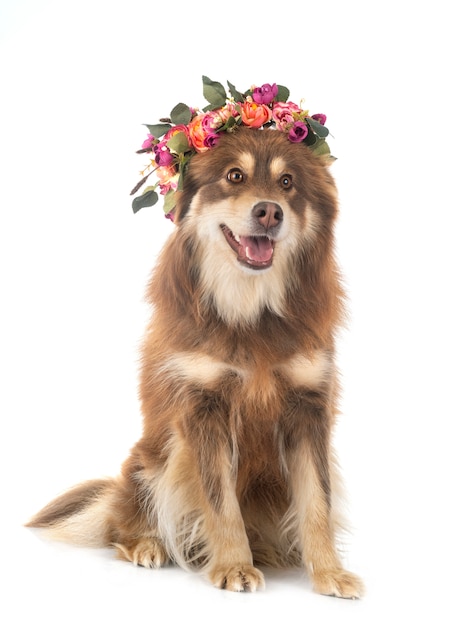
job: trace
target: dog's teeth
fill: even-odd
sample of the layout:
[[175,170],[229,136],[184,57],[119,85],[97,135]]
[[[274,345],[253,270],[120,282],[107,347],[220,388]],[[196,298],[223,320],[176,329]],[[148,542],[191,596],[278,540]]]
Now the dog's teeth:
[[234,239],[238,242],[236,243],[240,243],[240,239],[238,235],[233,234]]

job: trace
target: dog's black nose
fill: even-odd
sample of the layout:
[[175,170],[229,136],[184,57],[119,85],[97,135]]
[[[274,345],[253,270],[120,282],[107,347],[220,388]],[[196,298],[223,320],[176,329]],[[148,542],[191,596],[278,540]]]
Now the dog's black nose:
[[283,212],[281,208],[278,204],[271,202],[258,202],[253,208],[252,213],[258,222],[260,224],[267,230],[278,225],[283,219]]

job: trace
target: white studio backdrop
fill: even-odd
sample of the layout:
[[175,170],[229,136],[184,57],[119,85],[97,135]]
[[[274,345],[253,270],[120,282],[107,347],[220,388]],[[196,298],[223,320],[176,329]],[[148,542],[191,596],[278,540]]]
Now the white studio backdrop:
[[[147,622],[169,614],[177,623],[286,622],[373,624],[408,623],[421,617],[430,623],[457,623],[452,580],[455,555],[455,352],[456,348],[455,255],[455,40],[450,2],[414,2],[291,2],[282,6],[148,2],[4,0],[0,7],[0,264],[1,270],[0,391],[3,569],[7,580],[1,609],[12,624],[41,623],[57,624]],[[114,561],[110,552],[82,550],[46,542],[21,524],[58,492],[83,479],[115,474],[142,429],[136,392],[138,347],[149,311],[143,301],[144,288],[159,249],[172,228],[158,205],[132,215],[129,193],[144,162],[135,152],[145,137],[144,123],[154,123],[179,102],[203,106],[201,74],[224,83],[227,79],[242,90],[254,83],[275,82],[288,86],[294,102],[304,98],[312,112],[326,112],[337,162],[332,166],[340,191],[341,211],[338,229],[338,253],[349,297],[349,322],[339,344],[343,389],[337,447],[347,487],[353,535],[348,538],[347,565],[366,579],[367,597],[355,603],[317,597],[297,573],[267,573],[267,590],[254,596],[219,593],[195,576],[173,569],[151,572]]]

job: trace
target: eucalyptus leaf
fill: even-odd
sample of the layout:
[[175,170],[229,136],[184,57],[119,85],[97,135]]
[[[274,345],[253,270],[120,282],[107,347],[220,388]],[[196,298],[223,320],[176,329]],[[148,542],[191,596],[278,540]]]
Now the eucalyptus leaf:
[[158,193],[153,189],[149,189],[151,190],[147,191],[133,200],[132,204],[132,208],[134,213],[138,212],[141,208],[152,206],[157,203],[158,199]]
[[281,85],[277,85],[278,89],[278,93],[275,99],[279,102],[287,102],[289,98],[290,92],[288,88]]
[[304,143],[309,146],[314,148],[318,140],[318,137],[312,132],[308,132],[308,133],[304,140]]
[[174,208],[176,205],[176,192],[172,190],[169,190],[165,196],[164,199],[163,209],[166,214],[170,213]]
[[237,90],[234,85],[227,81],[227,82],[229,89],[231,95],[236,102],[243,102],[246,100],[245,99],[244,95]]
[[310,117],[309,116],[306,120],[309,125],[313,131],[318,137],[323,138],[327,137],[329,133],[329,131],[326,127],[321,124],[316,120]]
[[225,124],[217,131],[219,132],[228,131],[238,124],[238,122],[236,118],[232,116],[230,116],[227,120]]
[[192,117],[192,113],[190,109],[187,105],[183,103],[178,103],[173,109],[170,114],[170,118],[172,123],[176,125],[180,125],[181,124],[186,125],[190,122]]
[[180,157],[180,165],[179,170],[180,174],[178,179],[177,188],[178,192],[183,190],[184,180],[188,167],[189,162],[191,159],[191,155],[188,154],[184,156],[182,154]]
[[213,108],[219,108],[225,105],[227,99],[227,95],[225,89],[221,83],[212,80],[205,76],[202,77],[203,83],[203,94],[206,100],[211,104]]
[[181,131],[175,134],[167,141],[167,145],[169,149],[173,152],[177,154],[182,154],[189,150],[190,146],[189,147],[189,142],[185,133]]
[[153,191],[155,190],[158,184],[158,183],[154,185],[150,185],[146,187],[143,191],[143,195],[148,192]]
[[[323,140],[322,138],[317,140],[315,144],[313,146],[313,153],[319,156],[326,156],[330,157],[330,149],[327,143],[324,138]],[[335,160],[335,158],[331,156],[332,160]]]
[[148,129],[151,135],[152,135],[156,138],[160,137],[170,130],[172,126],[169,124],[165,124],[161,124],[149,125],[145,125]]

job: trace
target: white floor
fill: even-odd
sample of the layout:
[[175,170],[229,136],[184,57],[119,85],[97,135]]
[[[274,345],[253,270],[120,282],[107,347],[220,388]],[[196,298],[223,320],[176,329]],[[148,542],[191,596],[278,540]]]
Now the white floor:
[[260,592],[239,594],[215,589],[195,573],[187,573],[176,567],[169,567],[159,570],[146,570],[115,559],[111,551],[79,548],[46,541],[35,531],[8,525],[4,531],[0,619],[9,626],[36,624],[60,626],[111,624],[153,624],[165,620],[169,623],[198,624],[203,625],[240,623],[335,624],[356,626],[416,623],[447,625],[455,624],[456,610],[454,583],[450,578],[451,567],[446,569],[446,557],[442,552],[448,542],[445,537],[436,537],[435,556],[428,553],[430,538],[413,527],[407,528],[403,520],[398,520],[398,536],[392,526],[386,526],[384,535],[375,511],[364,516],[364,523],[377,523],[373,529],[366,528],[353,539],[349,565],[364,577],[367,588],[365,598],[355,601],[318,596],[311,591],[308,580],[298,571],[266,571],[266,589]]
[[[393,614],[404,619],[424,616],[422,601],[415,597],[412,611],[408,601],[399,590],[386,597],[384,581],[368,579],[369,591],[365,599],[360,601],[347,601],[317,596],[310,591],[309,584],[297,573],[266,572],[266,590],[249,595],[216,590],[198,576],[173,567],[157,570],[146,570],[113,559],[110,551],[82,549],[46,544],[31,531],[17,529],[8,538],[8,544],[3,552],[4,581],[2,585],[2,598],[1,614],[7,618],[3,623],[9,625],[44,624],[55,625],[155,623],[166,619],[168,623],[211,624],[247,623],[250,619],[257,623],[300,623],[318,620],[320,624],[329,624],[336,621],[340,624],[373,624],[374,617],[387,624]],[[383,588],[369,588],[380,583]]]

